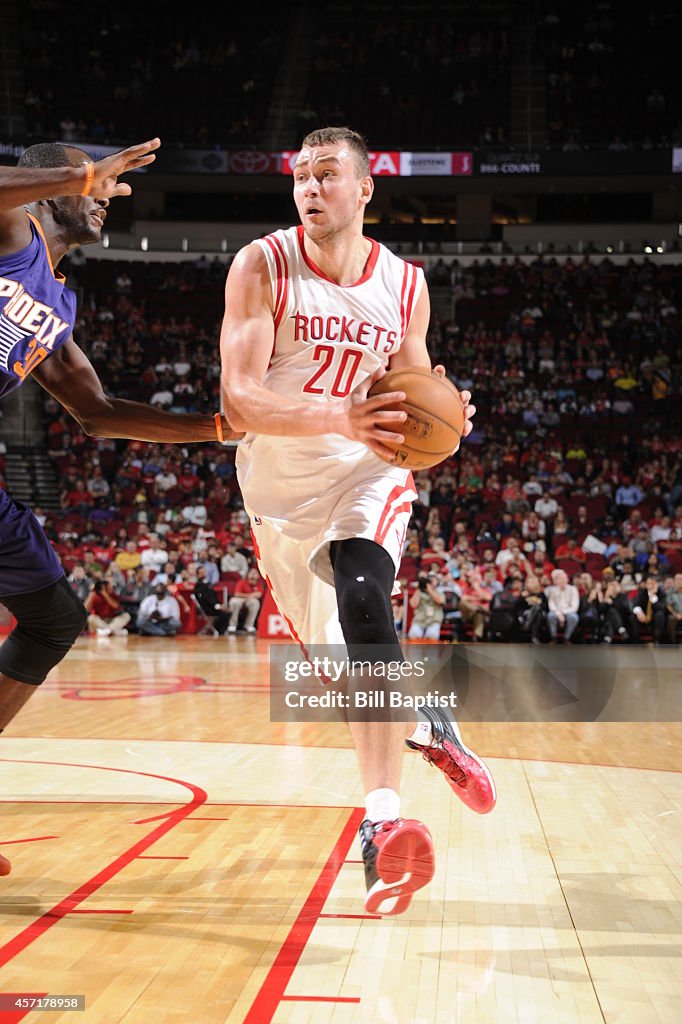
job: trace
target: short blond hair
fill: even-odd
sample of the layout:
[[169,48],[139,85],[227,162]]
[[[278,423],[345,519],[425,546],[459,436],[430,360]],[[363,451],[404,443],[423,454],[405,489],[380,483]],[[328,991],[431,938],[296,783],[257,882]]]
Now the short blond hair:
[[347,126],[341,127],[327,127],[314,130],[307,134],[302,143],[302,147],[317,147],[345,143],[349,145],[354,155],[359,177],[365,177],[370,175],[369,153],[366,141],[362,135]]

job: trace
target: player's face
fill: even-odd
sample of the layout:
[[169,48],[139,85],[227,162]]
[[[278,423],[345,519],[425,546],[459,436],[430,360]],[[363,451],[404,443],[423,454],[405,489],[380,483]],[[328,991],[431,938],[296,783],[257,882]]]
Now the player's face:
[[347,145],[340,143],[316,147],[305,147],[300,151],[294,170],[294,198],[300,219],[306,233],[314,242],[321,243],[337,236],[362,221],[364,209],[373,194],[372,178],[359,176],[354,154]]
[[[106,218],[109,199],[100,200],[88,197],[70,195],[56,198],[52,202],[54,220],[68,246],[73,247],[100,241],[104,222]],[[83,152],[74,148],[68,148],[70,166],[81,166],[89,157]]]

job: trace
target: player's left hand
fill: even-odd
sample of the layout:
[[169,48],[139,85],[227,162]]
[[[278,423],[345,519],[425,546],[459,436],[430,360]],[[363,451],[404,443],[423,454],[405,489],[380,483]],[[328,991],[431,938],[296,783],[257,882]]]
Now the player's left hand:
[[94,165],[94,175],[89,194],[96,199],[110,199],[117,196],[129,196],[132,192],[131,185],[117,181],[118,177],[122,174],[151,164],[157,158],[154,151],[160,147],[160,140],[156,138],[143,143],[133,146],[97,161]]
[[[471,404],[472,394],[467,389],[459,392],[461,400],[465,410],[466,419],[463,434],[464,438],[470,433],[473,428],[472,419],[476,412],[476,406]],[[446,372],[445,367],[441,364],[434,366],[432,372],[441,377],[446,377]],[[460,444],[454,450],[453,454],[459,450]]]

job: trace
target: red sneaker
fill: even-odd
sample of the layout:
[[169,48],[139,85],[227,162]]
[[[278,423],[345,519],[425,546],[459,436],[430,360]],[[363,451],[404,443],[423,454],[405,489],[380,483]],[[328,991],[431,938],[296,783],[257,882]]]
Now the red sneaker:
[[11,865],[10,861],[0,854],[0,876],[8,875],[11,871]]
[[436,720],[430,718],[435,709],[430,708],[427,716],[431,722],[434,744],[428,747],[417,744],[410,740],[406,740],[407,746],[411,749],[420,751],[425,760],[442,771],[452,789],[465,805],[479,814],[486,814],[493,810],[497,797],[495,785],[491,772],[482,760],[464,745],[456,723],[443,719],[438,714]]
[[367,819],[361,823],[359,831],[367,888],[365,907],[368,913],[390,916],[402,913],[407,909],[415,892],[427,884],[433,877],[435,870],[435,856],[431,834],[424,824],[415,819],[400,819],[375,823]]

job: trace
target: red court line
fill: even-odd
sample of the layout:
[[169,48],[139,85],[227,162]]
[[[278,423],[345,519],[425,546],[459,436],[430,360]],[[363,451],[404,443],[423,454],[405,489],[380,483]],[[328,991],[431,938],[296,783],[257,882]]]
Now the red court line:
[[[155,803],[163,805],[174,803],[169,800],[155,800],[151,798],[144,800],[114,800],[102,798],[101,800],[86,800],[76,797],[66,800],[56,800],[52,798],[19,799],[0,797],[0,804],[5,803],[11,804],[88,805],[106,806],[110,804],[115,806],[120,805],[133,806],[137,805],[148,806]],[[227,807],[276,808],[285,807],[295,809],[335,810],[347,810],[349,805],[291,804],[276,802],[255,802],[231,800],[229,801],[206,801],[206,807]],[[13,759],[0,758],[0,761],[8,761]],[[129,771],[124,769],[110,769],[116,771]],[[151,776],[164,779],[163,776]]]
[[7,840],[3,840],[1,844],[2,846],[40,841],[61,838],[58,836],[49,835],[51,836],[40,836],[23,839]]
[[36,760],[0,758],[0,761],[70,767],[116,772],[163,780],[185,787],[192,795],[191,800],[170,814],[166,820],[78,888],[0,947],[0,967],[5,965],[37,939],[62,918],[73,912],[75,908],[134,861],[140,853],[145,851],[193,811],[207,800],[207,794],[203,789],[185,781],[145,772],[95,765]]
[[[267,1024],[271,1022],[278,1005],[284,997],[284,993],[344,862],[345,857],[364,817],[364,809],[355,808],[350,814],[346,824],[329,857],[289,932],[254,1001],[242,1024]],[[330,1001],[338,1001],[330,996]]]

